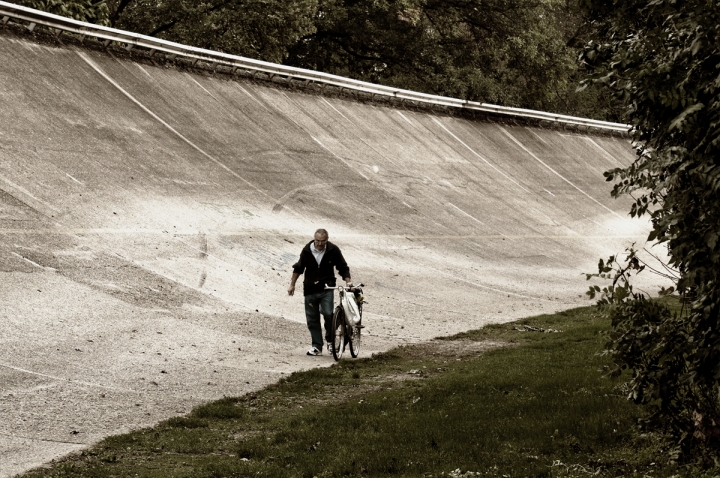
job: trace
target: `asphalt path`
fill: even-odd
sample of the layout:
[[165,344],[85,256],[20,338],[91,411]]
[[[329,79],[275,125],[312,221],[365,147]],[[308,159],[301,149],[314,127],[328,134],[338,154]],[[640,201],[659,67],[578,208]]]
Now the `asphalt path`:
[[354,280],[366,284],[365,333],[361,355],[504,321],[588,304],[583,273],[595,271],[597,260],[645,240],[648,224],[628,219],[629,201],[611,199],[602,171],[632,162],[633,154],[628,139],[460,118],[278,88],[270,84],[224,78],[117,58],[108,53],[39,44],[3,31],[0,37],[0,335],[0,476],[10,476],[90,445],[109,435],[151,425],[212,399],[245,394],[294,371],[332,364],[332,357],[306,357],[310,339],[304,322],[302,294],[287,296],[292,265],[316,228],[326,228],[349,262]]

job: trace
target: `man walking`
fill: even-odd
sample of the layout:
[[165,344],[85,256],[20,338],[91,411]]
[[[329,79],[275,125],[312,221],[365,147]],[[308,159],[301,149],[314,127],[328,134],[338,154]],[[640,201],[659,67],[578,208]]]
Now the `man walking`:
[[330,354],[333,341],[332,320],[334,301],[334,290],[325,290],[325,284],[334,287],[336,283],[334,267],[346,283],[351,287],[351,278],[349,268],[339,248],[328,240],[328,232],[324,229],[319,229],[315,232],[314,240],[309,242],[302,250],[299,261],[293,265],[293,272],[288,292],[290,296],[294,295],[296,282],[300,275],[304,273],[303,287],[305,302],[305,310],[307,325],[311,335],[312,346],[306,355],[317,356],[322,355],[323,341],[320,315],[324,317],[325,335],[328,350]]

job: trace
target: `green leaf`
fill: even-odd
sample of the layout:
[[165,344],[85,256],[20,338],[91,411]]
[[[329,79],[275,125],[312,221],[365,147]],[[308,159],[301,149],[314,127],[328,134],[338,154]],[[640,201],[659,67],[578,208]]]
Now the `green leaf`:
[[682,126],[685,122],[687,117],[703,109],[705,105],[701,103],[697,103],[688,107],[670,123],[669,127],[669,131],[676,129],[682,129]]

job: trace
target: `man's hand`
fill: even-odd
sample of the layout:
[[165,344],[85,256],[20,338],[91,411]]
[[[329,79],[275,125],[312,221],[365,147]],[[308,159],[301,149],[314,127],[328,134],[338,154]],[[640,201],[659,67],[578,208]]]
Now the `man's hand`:
[[300,274],[294,272],[291,278],[291,282],[289,287],[288,289],[288,293],[289,297],[294,295],[296,283],[300,275]]

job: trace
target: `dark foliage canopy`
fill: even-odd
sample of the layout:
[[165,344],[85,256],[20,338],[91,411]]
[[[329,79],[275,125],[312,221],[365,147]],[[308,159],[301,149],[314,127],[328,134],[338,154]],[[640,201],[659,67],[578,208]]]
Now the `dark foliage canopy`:
[[214,0],[203,2],[187,0],[108,0],[111,12],[110,21],[116,27],[199,47],[280,63],[287,57],[287,49],[301,37],[314,29],[312,18],[317,6],[316,0]]
[[576,68],[574,50],[567,47],[563,21],[577,22],[573,12],[561,5],[540,0],[340,0],[320,0],[314,23],[316,29],[290,48],[288,63],[369,81],[437,94],[509,105],[543,108],[564,101]]
[[105,0],[19,0],[14,3],[44,11],[58,15],[65,16],[77,20],[104,25],[110,25],[109,19],[110,13]]

